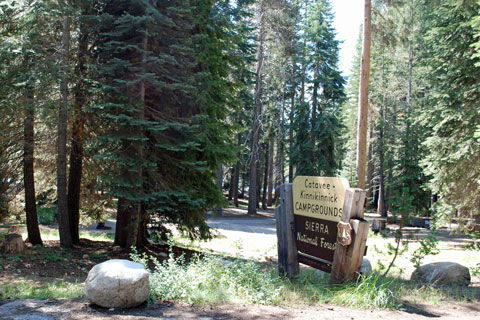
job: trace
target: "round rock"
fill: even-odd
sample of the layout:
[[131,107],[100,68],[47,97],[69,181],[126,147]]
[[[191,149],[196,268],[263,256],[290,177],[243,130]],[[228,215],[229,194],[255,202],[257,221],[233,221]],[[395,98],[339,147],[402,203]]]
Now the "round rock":
[[435,263],[432,263],[421,266],[411,274],[411,281],[418,281],[422,283],[433,285],[452,285],[452,284],[464,286],[468,286],[471,281],[470,273],[468,268],[457,263],[451,262],[439,262]]
[[363,257],[361,266],[360,271],[360,273],[365,276],[366,276],[372,273],[372,266],[369,260]]
[[85,282],[85,295],[89,302],[105,308],[127,308],[140,305],[148,299],[150,291],[149,284],[149,273],[145,269],[143,265],[128,260],[114,259],[98,264],[91,269]]

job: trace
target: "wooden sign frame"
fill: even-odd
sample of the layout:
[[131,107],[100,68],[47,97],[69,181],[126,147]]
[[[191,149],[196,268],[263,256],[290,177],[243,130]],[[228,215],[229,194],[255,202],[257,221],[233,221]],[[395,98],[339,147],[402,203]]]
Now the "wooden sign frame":
[[[331,284],[341,283],[350,280],[354,279],[359,275],[362,259],[365,252],[367,235],[368,235],[369,223],[363,219],[363,210],[365,199],[365,191],[353,188],[348,188],[346,192],[341,219],[339,224],[349,223],[351,227],[350,244],[346,245],[345,239],[342,239],[336,244],[330,280]],[[295,229],[293,209],[292,183],[285,183],[280,186],[280,195],[281,199],[280,206],[275,209],[277,228],[277,241],[278,253],[279,273],[286,276],[291,279],[295,277],[299,272],[299,253],[297,249],[295,238]],[[300,256],[300,260],[304,259]]]

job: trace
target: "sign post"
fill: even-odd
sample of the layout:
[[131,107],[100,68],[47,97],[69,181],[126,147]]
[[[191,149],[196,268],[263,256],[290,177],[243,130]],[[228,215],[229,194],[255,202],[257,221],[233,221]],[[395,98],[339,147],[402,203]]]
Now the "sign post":
[[[335,250],[331,275],[330,282],[332,284],[344,282],[348,280],[352,280],[360,270],[363,256],[365,252],[367,235],[368,235],[369,225],[363,218],[363,210],[365,199],[365,190],[349,188],[346,193],[341,220],[339,224],[338,242]],[[347,224],[351,233],[350,235],[344,228]]]
[[280,197],[281,201],[280,206],[275,209],[277,232],[277,243],[278,253],[279,273],[281,276],[285,275],[290,279],[296,276],[299,272],[298,254],[295,240],[294,239],[295,228],[294,223],[292,193],[292,183],[285,183],[280,186]]

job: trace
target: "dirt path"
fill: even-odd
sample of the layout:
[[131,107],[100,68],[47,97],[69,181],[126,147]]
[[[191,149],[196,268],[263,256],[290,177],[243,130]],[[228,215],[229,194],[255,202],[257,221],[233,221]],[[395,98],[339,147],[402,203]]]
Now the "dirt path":
[[360,310],[351,308],[327,305],[307,306],[299,306],[295,308],[275,306],[245,305],[195,306],[168,303],[154,304],[149,306],[145,305],[127,310],[101,308],[89,305],[84,299],[76,299],[72,300],[20,300],[8,302],[0,306],[0,320],[104,320],[108,319],[121,320],[181,319],[314,319],[330,319],[334,320],[351,319],[365,320],[370,319],[387,319],[391,320],[404,319],[460,319],[464,320],[475,319],[480,319],[480,309],[478,305],[458,303],[454,306],[444,305],[426,307],[426,306],[409,307],[401,310]]

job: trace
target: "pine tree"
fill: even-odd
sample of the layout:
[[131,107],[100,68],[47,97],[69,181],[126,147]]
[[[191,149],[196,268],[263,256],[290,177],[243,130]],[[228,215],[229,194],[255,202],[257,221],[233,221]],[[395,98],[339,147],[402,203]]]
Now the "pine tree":
[[[32,27],[35,26],[45,27],[42,20],[45,8],[42,4],[26,2],[28,3],[1,3],[0,8],[2,10],[1,21],[0,47],[2,64],[1,68],[2,98],[2,131],[6,134],[0,141],[0,155],[2,162],[0,166],[2,195],[0,199],[1,210],[8,210],[7,203],[1,203],[2,200],[8,203],[11,194],[9,188],[20,189],[18,178],[22,176],[16,169],[22,167],[16,160],[23,147],[23,183],[25,194],[25,207],[28,239],[33,244],[42,244],[38,223],[34,174],[34,157],[35,143],[34,122],[36,117],[37,103],[37,97],[41,90],[38,85],[43,75],[42,70],[50,64],[44,63],[46,45],[42,42],[45,30]],[[23,106],[23,136],[18,129],[22,127],[18,117],[18,105]],[[9,212],[1,212],[5,215]]]
[[104,102],[96,107],[96,113],[109,122],[109,133],[101,138],[104,147],[99,157],[112,163],[108,178],[112,195],[119,198],[116,237],[115,242],[125,247],[142,244],[145,239],[147,219],[160,224],[167,222],[175,223],[191,236],[208,237],[208,228],[204,221],[206,211],[222,202],[222,195],[215,183],[215,173],[220,163],[227,163],[233,159],[231,127],[225,125],[228,103],[234,91],[227,78],[235,59],[231,58],[224,40],[228,32],[229,16],[222,15],[229,7],[227,2],[189,1],[177,1],[167,4],[157,1],[124,1],[107,4],[102,19],[99,59],[102,63],[100,70],[101,88],[107,93]]
[[248,208],[248,214],[256,214],[257,202],[258,202],[257,191],[259,191],[260,186],[257,181],[259,174],[258,169],[260,162],[260,146],[259,142],[261,134],[261,121],[263,110],[262,102],[263,88],[263,73],[265,40],[266,9],[267,11],[265,0],[260,0],[258,12],[258,39],[256,75],[255,83],[254,100],[255,109],[253,115],[253,124],[251,136],[251,147],[249,195]]
[[[345,98],[344,87],[345,82],[338,69],[338,42],[335,38],[335,33],[332,27],[333,16],[331,12],[331,7],[328,1],[316,1],[310,4],[306,3],[304,8],[305,18],[303,29],[304,45],[303,51],[301,83],[310,84],[311,94],[311,101],[306,101],[304,93],[300,95],[300,102],[294,106],[293,126],[296,137],[291,158],[297,169],[296,175],[315,175],[334,176],[339,168],[339,162],[335,161],[339,154],[340,132],[341,126],[338,116],[341,106]],[[302,88],[307,86],[302,84]]]
[[480,204],[479,192],[480,144],[478,139],[479,113],[478,102],[480,98],[479,84],[479,57],[472,44],[477,43],[476,35],[478,31],[472,25],[472,21],[478,21],[479,4],[475,2],[450,0],[437,4],[433,4],[430,12],[426,46],[430,57],[426,60],[431,69],[430,78],[432,89],[428,105],[424,110],[422,124],[431,131],[424,143],[429,152],[422,162],[425,171],[431,178],[429,186],[434,194],[438,195],[441,207],[439,213],[444,216],[456,213],[463,216],[477,215]]

